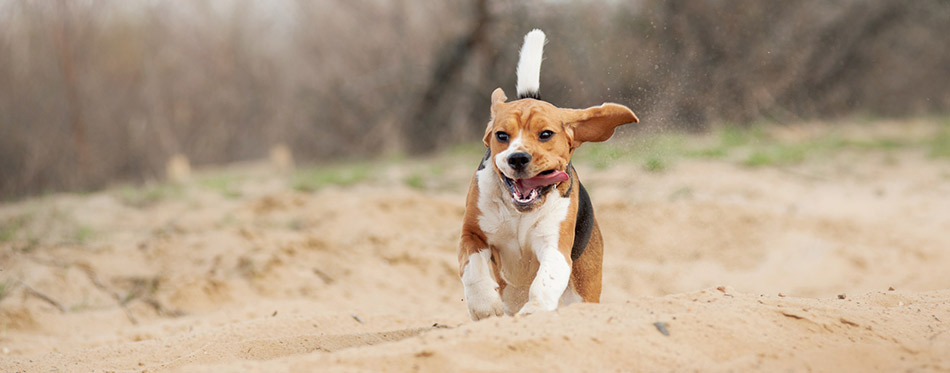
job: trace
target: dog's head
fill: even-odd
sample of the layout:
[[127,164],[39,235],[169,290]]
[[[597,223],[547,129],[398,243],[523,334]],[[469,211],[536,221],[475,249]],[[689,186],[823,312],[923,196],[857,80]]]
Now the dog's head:
[[612,136],[616,127],[628,123],[638,122],[636,115],[628,108],[622,105],[608,103],[585,109],[562,109],[544,101],[527,98],[509,102],[502,89],[498,88],[493,92],[491,100],[491,119],[487,127],[483,141],[490,150],[490,160],[502,184],[511,196],[510,201],[516,209],[522,212],[530,211],[541,205],[555,185],[569,179],[567,169],[574,151],[584,142],[598,142],[607,140]]

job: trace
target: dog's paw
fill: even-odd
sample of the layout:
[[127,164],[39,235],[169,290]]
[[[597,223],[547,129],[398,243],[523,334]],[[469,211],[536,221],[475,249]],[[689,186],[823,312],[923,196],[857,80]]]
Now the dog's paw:
[[466,302],[471,319],[476,321],[493,316],[501,316],[505,314],[505,308],[499,293],[494,286],[489,286],[477,287],[473,286],[465,288],[465,294]]
[[524,316],[536,313],[551,311],[557,308],[557,304],[554,304],[554,306],[545,305],[540,302],[530,301],[526,303],[516,315],[517,316]]

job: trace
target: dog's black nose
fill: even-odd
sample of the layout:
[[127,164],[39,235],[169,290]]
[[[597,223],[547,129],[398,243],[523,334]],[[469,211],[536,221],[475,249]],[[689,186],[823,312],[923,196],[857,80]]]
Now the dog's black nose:
[[508,163],[511,168],[516,171],[520,171],[524,169],[531,160],[530,154],[523,152],[514,153],[509,156],[507,160]]

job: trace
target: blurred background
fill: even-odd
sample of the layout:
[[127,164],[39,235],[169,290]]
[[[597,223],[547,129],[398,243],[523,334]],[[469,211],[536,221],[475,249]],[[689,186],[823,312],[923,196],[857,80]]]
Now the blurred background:
[[0,200],[63,190],[93,190],[113,182],[163,179],[169,160],[178,153],[199,166],[263,158],[277,145],[286,146],[299,163],[400,154],[417,155],[439,151],[455,143],[478,141],[488,118],[489,92],[501,86],[513,97],[517,54],[524,33],[537,26],[549,35],[541,79],[541,97],[561,107],[584,107],[611,101],[631,106],[647,129],[701,131],[723,125],[782,124],[844,116],[905,117],[945,113],[950,107],[950,41],[950,2],[940,0],[896,1],[824,1],[766,2],[751,0],[707,1],[540,1],[472,0],[436,1],[382,0],[298,1],[201,0],[183,1],[123,0],[0,0]]

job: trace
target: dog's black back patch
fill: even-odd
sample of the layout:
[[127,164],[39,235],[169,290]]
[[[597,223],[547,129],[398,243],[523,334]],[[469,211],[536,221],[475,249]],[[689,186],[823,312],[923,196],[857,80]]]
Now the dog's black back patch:
[[479,164],[478,169],[476,170],[480,171],[485,168],[485,162],[490,158],[491,154],[491,150],[490,148],[486,150],[486,154],[485,155]]
[[589,195],[582,183],[578,180],[579,190],[579,196],[578,207],[575,226],[575,234],[571,254],[572,261],[577,260],[587,247],[592,234],[594,221],[593,220],[593,210]]

